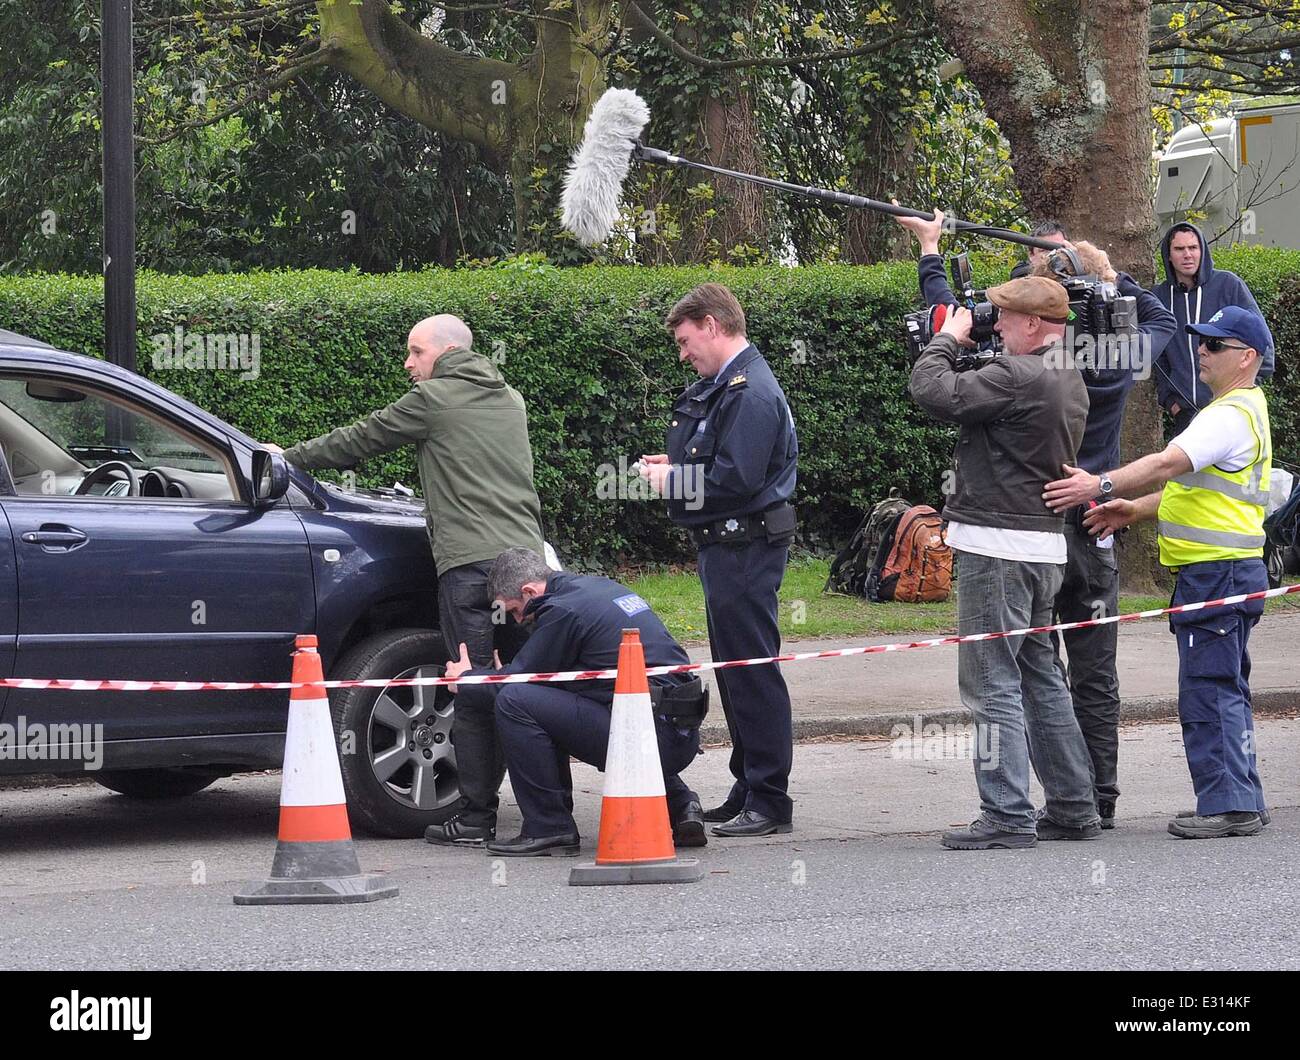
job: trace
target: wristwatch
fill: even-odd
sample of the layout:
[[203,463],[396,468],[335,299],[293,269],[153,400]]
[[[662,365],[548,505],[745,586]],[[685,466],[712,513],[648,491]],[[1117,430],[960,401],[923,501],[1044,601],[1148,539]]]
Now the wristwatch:
[[1112,497],[1114,490],[1114,484],[1110,477],[1104,472],[1099,474],[1100,497],[1104,500],[1108,500]]

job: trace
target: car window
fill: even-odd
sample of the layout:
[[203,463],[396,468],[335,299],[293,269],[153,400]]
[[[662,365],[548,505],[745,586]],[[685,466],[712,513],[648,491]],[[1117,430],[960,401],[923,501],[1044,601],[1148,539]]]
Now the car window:
[[35,376],[0,376],[0,444],[18,495],[64,496],[77,494],[113,498],[235,500],[239,495],[228,459],[214,447],[129,403],[79,384]]

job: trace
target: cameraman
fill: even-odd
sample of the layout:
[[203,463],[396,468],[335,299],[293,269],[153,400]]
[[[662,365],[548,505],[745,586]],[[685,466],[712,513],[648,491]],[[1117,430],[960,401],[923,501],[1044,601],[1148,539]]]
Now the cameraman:
[[[1064,287],[1042,277],[1026,277],[989,289],[987,298],[1002,311],[994,325],[1007,351],[978,371],[957,371],[959,347],[970,344],[971,312],[962,306],[950,312],[941,330],[915,361],[909,386],[915,401],[937,418],[961,425],[956,458],[956,488],[945,503],[949,545],[962,552],[958,602],[959,631],[962,635],[1048,625],[1067,556],[1062,517],[1043,509],[1042,484],[1053,477],[1056,455],[1078,453],[1089,401],[1079,372],[1052,370],[1043,354],[1059,352],[1069,308]],[[1092,839],[1100,835],[1086,747],[1047,634],[960,643],[959,684],[962,700],[975,717],[978,747],[986,751],[974,762],[982,812],[969,828],[943,834],[942,844],[958,850],[1033,847],[1039,839]],[[1026,727],[1046,797],[1045,815],[1039,820],[1029,797],[1029,759]]]
[[[1097,365],[1082,373],[1090,404],[1076,464],[1095,474],[1118,465],[1121,427],[1128,395],[1136,380],[1150,370],[1153,354],[1162,351],[1177,327],[1174,319],[1154,295],[1144,289],[1128,274],[1115,271],[1104,252],[1083,241],[1074,248],[1085,271],[1115,285],[1120,295],[1136,297],[1140,357],[1129,358],[1127,364]],[[1060,658],[1058,637],[1052,636],[1058,664],[1066,674],[1074,707],[1089,750],[1095,797],[1103,828],[1113,827],[1116,801],[1120,793],[1117,782],[1118,728],[1120,705],[1117,670],[1117,626],[1110,624],[1064,632],[1069,667]],[[1107,614],[1118,613],[1119,575],[1112,537],[1100,543],[1082,528],[1083,505],[1065,512],[1066,570],[1053,612],[1053,622],[1072,622],[1094,618],[1099,602]],[[944,216],[937,212],[934,220],[899,219],[899,223],[916,234],[921,243],[922,293],[929,305],[957,302],[945,278],[937,246]],[[1052,277],[1052,265],[1045,250],[1036,260],[1031,253],[1032,274]]]

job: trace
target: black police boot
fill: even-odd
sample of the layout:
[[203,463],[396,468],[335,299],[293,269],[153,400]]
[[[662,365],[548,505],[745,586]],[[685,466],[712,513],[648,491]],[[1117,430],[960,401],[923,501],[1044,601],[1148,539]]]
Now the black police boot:
[[673,823],[673,838],[675,847],[702,847],[708,844],[705,832],[705,822],[707,818],[699,802],[691,801]]
[[576,833],[545,837],[531,837],[520,835],[511,840],[489,841],[485,843],[486,850],[492,854],[507,856],[554,856],[569,857],[578,856],[580,849],[580,835]]
[[727,800],[720,805],[712,809],[703,812],[703,818],[704,822],[717,823],[726,822],[731,820],[744,810],[744,805]]

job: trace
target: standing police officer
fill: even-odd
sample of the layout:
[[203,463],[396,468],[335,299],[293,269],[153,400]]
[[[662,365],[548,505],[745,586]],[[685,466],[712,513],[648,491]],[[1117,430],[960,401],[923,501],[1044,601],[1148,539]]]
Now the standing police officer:
[[[642,474],[667,501],[670,517],[689,529],[696,545],[712,655],[715,662],[779,655],[778,596],[795,528],[795,510],[789,502],[796,484],[797,436],[786,398],[763,357],[747,338],[744,312],[733,293],[723,285],[708,282],[692,290],[673,307],[664,324],[677,343],[681,362],[689,362],[702,378],[675,403],[667,439],[669,454],[642,456]],[[729,766],[736,780],[724,803],[704,814],[717,836],[758,836],[791,831],[792,803],[787,793],[793,750],[790,698],[778,664],[717,670],[717,680],[733,747]]]
[[[1068,477],[1048,484],[1043,499],[1056,510],[1096,498],[1106,502],[1090,511],[1084,522],[1092,533],[1111,533],[1142,518],[1157,518],[1160,563],[1178,572],[1172,606],[1266,590],[1268,576],[1262,559],[1271,462],[1271,440],[1266,400],[1256,381],[1264,354],[1273,346],[1268,327],[1259,313],[1237,306],[1225,306],[1205,323],[1185,325],[1186,334],[1199,336],[1198,376],[1214,397],[1163,450],[1100,476],[1066,464]],[[1171,820],[1168,831],[1182,839],[1254,835],[1269,821],[1257,766],[1249,685],[1248,635],[1264,610],[1262,599],[1208,611],[1195,610],[1170,616],[1179,652],[1179,712],[1188,766],[1197,798],[1197,810]]]
[[[613,681],[460,686],[456,697],[457,711],[468,700],[477,711],[493,705],[513,791],[524,819],[519,837],[485,842],[491,854],[513,856],[575,856],[581,841],[574,821],[569,755],[603,769],[609,740]],[[688,664],[689,658],[643,598],[612,579],[552,571],[541,556],[529,549],[511,548],[499,555],[489,574],[489,595],[520,623],[535,627],[517,656],[498,673],[527,673],[616,668],[624,629],[638,628],[648,667]],[[698,798],[677,775],[699,754],[699,727],[707,710],[707,694],[697,676],[681,673],[650,677],[650,692],[669,814],[676,846],[705,846],[704,821]],[[460,660],[448,664],[445,675],[457,679],[470,672],[471,660],[462,644]]]

